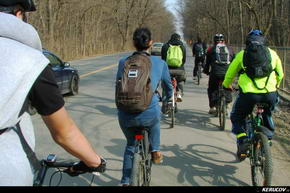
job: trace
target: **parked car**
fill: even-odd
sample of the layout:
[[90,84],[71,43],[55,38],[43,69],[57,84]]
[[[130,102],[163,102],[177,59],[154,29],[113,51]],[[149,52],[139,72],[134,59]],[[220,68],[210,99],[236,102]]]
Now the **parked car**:
[[153,44],[151,50],[151,55],[161,55],[161,50],[163,45],[164,44],[160,42],[156,42],[154,43]]
[[56,80],[56,81],[61,92],[61,94],[67,94],[74,95],[78,94],[79,88],[79,77],[78,70],[70,66],[70,63],[62,61],[60,58],[51,52],[47,50],[43,49],[43,54],[48,58],[50,62],[49,64],[51,67],[54,73]]

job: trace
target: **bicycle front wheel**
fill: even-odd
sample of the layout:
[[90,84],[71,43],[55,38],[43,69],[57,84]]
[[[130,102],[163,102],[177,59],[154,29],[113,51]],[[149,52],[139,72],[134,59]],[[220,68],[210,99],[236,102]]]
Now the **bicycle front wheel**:
[[133,164],[131,176],[131,181],[130,185],[133,186],[142,186],[142,185],[144,181],[144,171],[141,162],[142,158],[141,160],[141,155],[139,153],[135,153],[134,156],[133,160]]
[[251,167],[252,181],[253,185],[256,186],[271,186],[272,178],[272,160],[270,148],[267,136],[266,136],[262,133],[258,132],[255,137],[254,145],[253,158],[253,162]]
[[221,131],[225,130],[226,120],[226,103],[224,95],[220,100],[221,100],[220,102],[219,111],[218,109],[219,113],[219,118],[220,126],[220,130],[223,130]]

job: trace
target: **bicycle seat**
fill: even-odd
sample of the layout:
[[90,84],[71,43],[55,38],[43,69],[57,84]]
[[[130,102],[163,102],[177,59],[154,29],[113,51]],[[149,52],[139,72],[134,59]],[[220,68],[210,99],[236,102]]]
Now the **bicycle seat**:
[[130,127],[127,129],[134,131],[136,133],[141,133],[146,130],[147,132],[149,128],[142,126],[137,126],[135,127]]
[[258,103],[256,104],[257,108],[261,108],[262,109],[270,107],[269,106],[269,104],[265,103]]

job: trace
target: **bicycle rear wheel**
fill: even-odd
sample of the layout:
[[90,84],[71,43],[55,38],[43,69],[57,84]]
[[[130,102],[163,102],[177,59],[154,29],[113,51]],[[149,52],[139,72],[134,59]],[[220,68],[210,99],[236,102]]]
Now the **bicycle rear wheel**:
[[257,132],[255,138],[253,156],[253,162],[251,166],[252,182],[254,186],[271,186],[272,178],[272,174],[273,170],[272,165],[272,161],[270,147],[268,142],[268,138],[263,133]]
[[139,153],[135,153],[133,159],[133,165],[131,174],[131,178],[130,178],[131,180],[130,185],[133,186],[141,186],[143,184],[144,178],[144,172],[141,162],[142,161],[141,156]]
[[144,137],[144,141],[142,142],[146,143],[144,145],[145,149],[144,147],[145,152],[144,150],[145,155],[144,156],[145,160],[144,171],[144,184],[142,185],[147,186],[149,186],[151,181],[151,172],[152,162],[151,157],[150,146],[148,132],[145,132]]
[[200,85],[201,73],[201,69],[200,68],[202,67],[198,66],[197,77],[197,85]]
[[170,111],[172,111],[170,113],[171,119],[170,128],[174,128],[175,122],[175,109],[173,106]]
[[220,100],[219,111],[218,109],[219,113],[219,118],[220,126],[220,130],[223,130],[221,131],[225,130],[226,116],[226,103],[225,98],[223,95]]

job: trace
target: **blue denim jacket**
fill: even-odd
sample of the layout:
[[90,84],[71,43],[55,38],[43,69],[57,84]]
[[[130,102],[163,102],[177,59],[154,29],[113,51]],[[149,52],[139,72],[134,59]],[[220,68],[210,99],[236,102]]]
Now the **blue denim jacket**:
[[[152,90],[155,91],[159,85],[160,82],[163,82],[165,91],[165,93],[168,99],[172,97],[173,89],[169,72],[168,67],[168,66],[165,61],[161,60],[159,57],[155,56],[150,56],[152,65],[151,66],[151,76],[150,74]],[[131,114],[124,112],[120,110],[118,111],[119,118],[123,119],[128,120],[136,118],[150,118],[161,115],[160,114],[159,98],[157,94],[154,94],[150,105],[144,112],[137,114]],[[116,79],[119,79],[122,75],[124,68],[124,64],[126,60],[129,57],[124,57],[126,58],[122,58],[119,62],[118,70]]]

